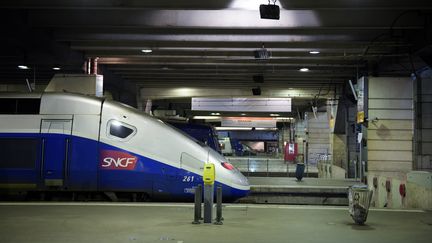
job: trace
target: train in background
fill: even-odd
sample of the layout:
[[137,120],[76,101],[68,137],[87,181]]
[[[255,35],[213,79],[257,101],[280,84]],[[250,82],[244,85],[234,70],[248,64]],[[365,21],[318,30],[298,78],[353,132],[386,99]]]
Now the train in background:
[[185,135],[161,121],[123,104],[99,98],[67,93],[31,93],[27,94],[0,94],[0,190],[7,191],[44,192],[97,192],[132,193],[143,198],[149,197],[154,199],[182,201],[192,200],[195,187],[202,182],[203,167],[206,162],[215,164],[216,174],[215,186],[222,186],[224,200],[233,201],[247,195],[250,188],[247,179],[220,154],[202,143]]
[[222,154],[221,148],[218,139],[217,134],[213,126],[204,124],[200,124],[184,122],[180,121],[172,120],[166,120],[165,122],[178,129],[197,140],[198,141],[208,146],[220,154]]

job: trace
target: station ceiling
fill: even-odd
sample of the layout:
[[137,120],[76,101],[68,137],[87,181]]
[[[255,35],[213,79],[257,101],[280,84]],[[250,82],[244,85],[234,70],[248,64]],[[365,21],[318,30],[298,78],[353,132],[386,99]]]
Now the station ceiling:
[[[64,72],[82,72],[84,59],[98,57],[98,62],[107,71],[118,77],[124,84],[133,89],[191,87],[223,90],[260,88],[277,90],[290,89],[310,90],[310,96],[319,92],[333,91],[363,74],[405,76],[412,72],[412,54],[431,43],[431,18],[432,2],[428,0],[362,0],[287,0],[275,1],[281,8],[280,20],[261,20],[258,9],[260,4],[268,4],[268,0],[215,0],[209,1],[187,0],[183,1],[161,0],[91,0],[83,1],[61,0],[54,1],[2,0],[0,4],[0,16],[2,31],[0,61],[0,83],[22,83],[27,76],[45,84],[55,72],[52,67],[61,66]],[[255,58],[254,52],[263,48],[268,51],[269,58]],[[25,74],[16,67],[22,63],[33,68]],[[300,72],[300,68],[308,68],[309,72]],[[152,53],[144,53],[148,48]],[[318,51],[318,55],[309,52]]]

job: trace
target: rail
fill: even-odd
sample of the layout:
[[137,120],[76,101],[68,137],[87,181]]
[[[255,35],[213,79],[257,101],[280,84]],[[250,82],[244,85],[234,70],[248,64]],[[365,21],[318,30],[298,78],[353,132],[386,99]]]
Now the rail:
[[[291,174],[295,173],[296,168],[296,164],[286,162],[282,159],[270,158],[248,157],[228,157],[227,160],[247,176],[254,174],[269,176],[273,174],[278,174],[278,176],[290,176],[290,172]],[[316,166],[308,166],[305,171],[305,173],[317,173],[318,171]]]

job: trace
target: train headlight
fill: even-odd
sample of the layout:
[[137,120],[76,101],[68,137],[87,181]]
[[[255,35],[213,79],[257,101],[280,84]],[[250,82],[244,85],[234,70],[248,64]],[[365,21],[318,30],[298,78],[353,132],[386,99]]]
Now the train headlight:
[[235,168],[233,165],[227,162],[223,162],[221,163],[223,167],[229,170],[234,170]]

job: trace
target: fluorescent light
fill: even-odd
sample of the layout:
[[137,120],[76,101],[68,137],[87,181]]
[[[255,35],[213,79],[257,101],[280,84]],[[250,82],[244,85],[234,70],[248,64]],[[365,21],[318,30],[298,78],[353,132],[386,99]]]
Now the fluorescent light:
[[241,113],[240,115],[244,116],[248,114],[245,113]]
[[250,130],[253,128],[247,127],[215,127],[216,130]]
[[192,119],[196,119],[211,120],[217,120],[222,118],[219,116],[193,116]]
[[264,2],[266,2],[267,1],[257,0],[232,0],[229,7],[235,9],[248,10],[252,10],[256,11],[258,6]]
[[141,52],[146,53],[150,53],[153,51],[150,49],[142,49]]
[[309,53],[315,55],[321,53],[319,51],[315,50],[311,51],[309,51]]
[[303,72],[307,72],[310,70],[307,68],[300,68],[299,71]]
[[28,66],[24,65],[18,65],[18,68],[24,70],[30,69]]
[[59,67],[53,67],[52,69],[56,71],[58,71],[62,69]]
[[275,119],[279,122],[290,122],[294,120],[294,118],[290,117],[276,117]]
[[273,117],[277,117],[281,115],[279,114],[275,114],[271,113],[273,114],[268,114]]
[[[215,127],[215,129],[219,131],[220,130],[226,130],[224,131],[233,130],[238,130],[249,131],[253,129],[250,127]],[[259,128],[255,128],[255,130],[271,130],[273,131],[278,129],[276,128],[269,128],[257,127]]]
[[215,116],[219,116],[221,114],[217,112],[213,112],[215,113],[211,113],[211,115]]

